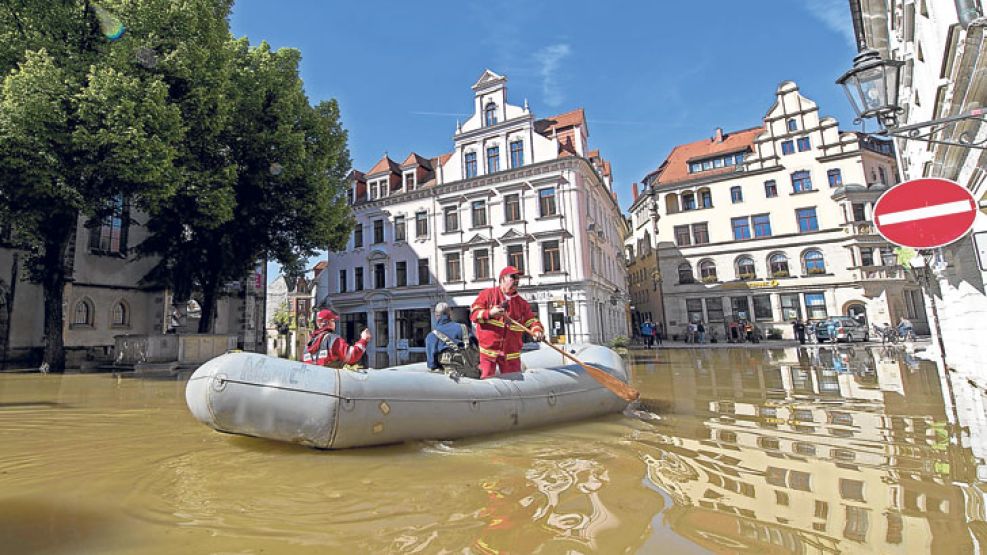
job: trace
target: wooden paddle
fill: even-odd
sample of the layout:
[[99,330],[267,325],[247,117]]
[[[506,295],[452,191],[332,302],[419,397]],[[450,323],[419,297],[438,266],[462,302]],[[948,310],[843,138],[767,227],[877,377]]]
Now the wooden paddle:
[[[543,336],[541,341],[565,357],[579,365],[594,379],[613,393],[625,401],[632,402],[637,400],[640,395],[637,390],[610,374],[600,369],[588,365],[582,362],[572,355],[559,348],[552,344]],[[533,337],[534,333],[522,324],[511,318],[505,312],[504,315],[507,321],[522,328],[527,333]]]

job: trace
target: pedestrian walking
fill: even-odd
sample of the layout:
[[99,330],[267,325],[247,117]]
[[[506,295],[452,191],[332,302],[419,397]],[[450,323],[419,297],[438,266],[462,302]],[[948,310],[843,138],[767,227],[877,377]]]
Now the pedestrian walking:
[[660,322],[658,325],[653,327],[653,333],[655,341],[658,346],[661,346],[665,334],[665,330],[664,323]]
[[700,344],[706,344],[706,330],[704,325],[702,321],[697,323],[696,328],[698,339]]

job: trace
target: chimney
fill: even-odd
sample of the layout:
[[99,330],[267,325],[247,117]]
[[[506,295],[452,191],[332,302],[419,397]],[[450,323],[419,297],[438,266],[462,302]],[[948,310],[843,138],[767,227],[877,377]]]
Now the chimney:
[[639,192],[638,182],[637,184],[636,182],[632,184],[632,188],[633,200],[634,201],[638,200]]
[[716,143],[722,143],[723,141],[723,132],[722,128],[718,127],[715,132],[714,141]]

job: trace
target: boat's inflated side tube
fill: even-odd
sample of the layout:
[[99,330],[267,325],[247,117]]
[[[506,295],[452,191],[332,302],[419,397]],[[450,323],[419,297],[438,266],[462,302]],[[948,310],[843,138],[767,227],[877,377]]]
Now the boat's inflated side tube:
[[[575,420],[622,410],[628,404],[604,388],[577,365],[570,364],[552,349],[542,348],[523,353],[524,372],[486,380],[454,379],[444,374],[428,373],[422,363],[381,370],[356,372],[319,367],[256,354],[232,353],[218,357],[199,368],[190,379],[186,394],[188,404],[196,418],[218,430],[304,444],[322,448],[339,448],[385,444],[417,439],[449,439]],[[575,347],[577,357],[626,381],[623,361],[614,351],[597,345]]]

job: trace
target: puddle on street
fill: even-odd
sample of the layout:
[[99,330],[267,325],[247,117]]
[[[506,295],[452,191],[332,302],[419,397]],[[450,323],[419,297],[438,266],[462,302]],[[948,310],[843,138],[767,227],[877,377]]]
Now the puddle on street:
[[196,422],[185,408],[183,380],[153,380],[106,375],[0,375],[0,539],[4,553],[327,553],[973,553],[987,546],[984,395],[962,380],[944,380],[935,366],[895,350],[826,348],[674,350],[633,354],[633,381],[645,400],[644,408],[621,415],[504,435],[331,452],[218,433]]

